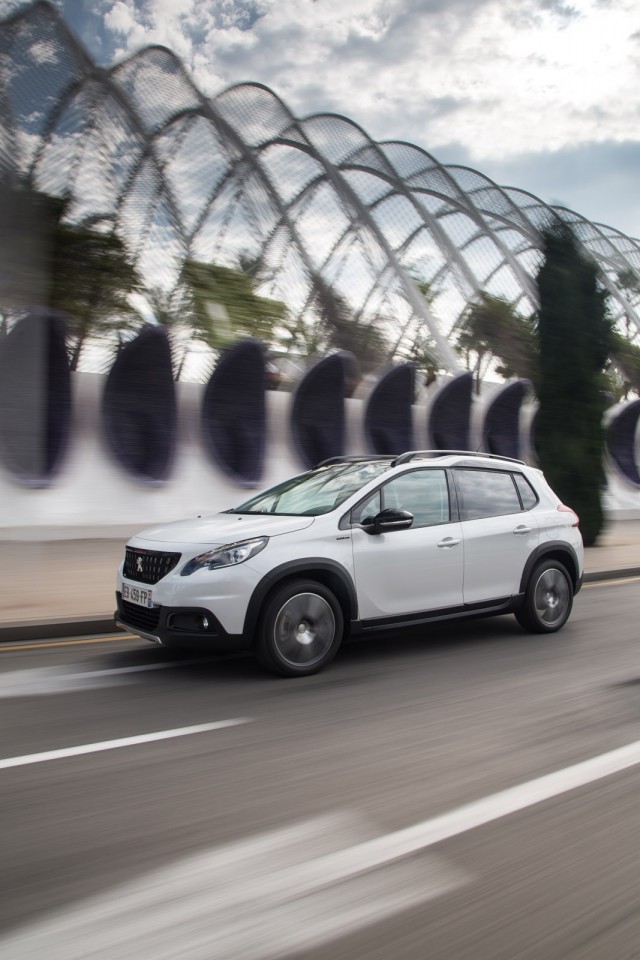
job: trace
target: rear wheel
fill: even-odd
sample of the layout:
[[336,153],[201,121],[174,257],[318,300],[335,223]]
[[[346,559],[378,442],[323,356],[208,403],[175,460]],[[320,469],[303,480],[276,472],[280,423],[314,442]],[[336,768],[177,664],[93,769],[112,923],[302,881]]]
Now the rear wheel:
[[319,671],[334,658],[340,645],[343,632],[343,617],[341,608],[334,594],[320,583],[309,580],[297,580],[285,584],[270,597],[263,612],[254,649],[257,658],[266,669],[284,676],[294,677],[310,675]]
[[522,607],[515,615],[521,626],[530,632],[543,633],[551,633],[560,629],[566,622],[571,612],[573,601],[573,587],[571,579],[563,564],[555,560],[546,560],[538,564],[534,569],[528,582]]

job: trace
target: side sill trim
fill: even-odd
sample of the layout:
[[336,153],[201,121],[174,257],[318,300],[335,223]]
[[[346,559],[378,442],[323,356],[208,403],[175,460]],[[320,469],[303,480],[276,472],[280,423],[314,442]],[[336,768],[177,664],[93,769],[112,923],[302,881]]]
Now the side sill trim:
[[491,616],[510,613],[516,608],[522,600],[522,595],[512,597],[489,604],[475,603],[462,607],[419,614],[400,619],[394,617],[355,621],[351,622],[351,633],[358,634],[421,625],[427,623],[485,616]]

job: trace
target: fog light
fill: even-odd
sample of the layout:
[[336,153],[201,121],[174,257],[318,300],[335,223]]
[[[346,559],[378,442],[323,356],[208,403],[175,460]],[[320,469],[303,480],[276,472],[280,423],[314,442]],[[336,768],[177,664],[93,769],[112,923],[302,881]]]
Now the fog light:
[[209,622],[207,617],[203,616],[201,619],[201,626],[204,631],[208,630],[209,626]]

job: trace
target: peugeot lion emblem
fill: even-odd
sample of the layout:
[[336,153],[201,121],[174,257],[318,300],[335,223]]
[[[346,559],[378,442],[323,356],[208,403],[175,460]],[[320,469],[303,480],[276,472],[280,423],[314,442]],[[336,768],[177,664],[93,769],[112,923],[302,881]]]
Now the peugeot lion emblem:
[[141,556],[136,558],[136,564],[138,574],[143,572],[143,564]]

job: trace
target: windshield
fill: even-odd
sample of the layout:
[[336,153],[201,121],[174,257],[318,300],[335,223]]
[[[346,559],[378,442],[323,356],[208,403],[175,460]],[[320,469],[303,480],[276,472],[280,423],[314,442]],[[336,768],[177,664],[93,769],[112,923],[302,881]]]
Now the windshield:
[[262,493],[232,510],[228,513],[266,513],[278,515],[319,515],[327,513],[338,507],[350,496],[389,468],[390,460],[329,465],[291,479]]

